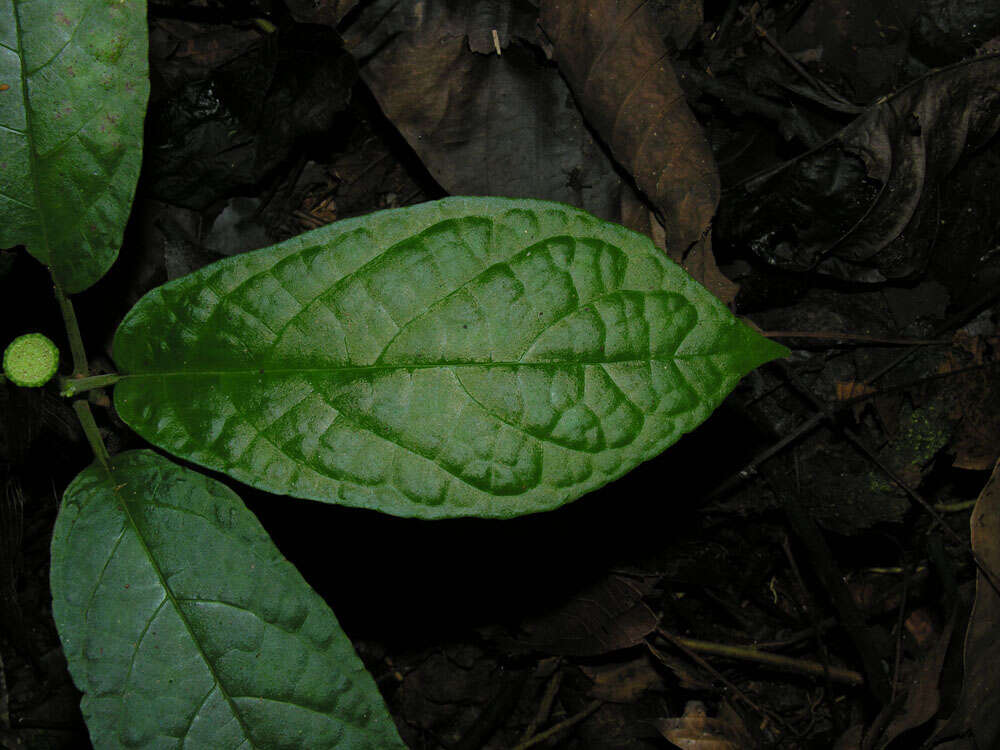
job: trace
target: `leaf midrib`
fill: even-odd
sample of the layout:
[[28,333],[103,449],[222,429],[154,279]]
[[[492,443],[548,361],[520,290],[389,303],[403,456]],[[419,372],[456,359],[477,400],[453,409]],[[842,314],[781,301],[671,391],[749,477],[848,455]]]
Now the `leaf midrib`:
[[[180,606],[179,602],[145,536],[133,513],[129,503],[121,491],[127,484],[116,485],[114,478],[114,468],[109,472],[112,494],[119,500],[118,505],[142,549],[147,561],[157,578],[164,592],[164,603],[169,603],[194,644],[214,682],[213,689],[217,688],[230,708],[234,718],[240,726],[247,741],[253,747],[257,747],[241,712],[232,699],[221,679],[215,665],[209,658],[200,639],[196,635],[189,618]],[[153,497],[163,480],[161,475],[157,484],[148,494]],[[198,718],[196,712],[193,718]]]
[[560,368],[580,365],[585,366],[594,366],[624,364],[645,364],[653,362],[667,364],[680,360],[689,360],[710,356],[718,352],[700,352],[692,354],[672,355],[666,358],[654,357],[645,358],[553,361],[537,362],[510,361],[470,362],[455,362],[420,364],[381,365],[359,366],[336,366],[317,368],[278,368],[256,367],[219,370],[199,370],[195,369],[122,373],[119,381],[149,377],[177,377],[195,375],[243,375],[322,374],[346,372],[365,372],[406,371],[435,369],[503,367],[512,368],[528,367],[535,368]]

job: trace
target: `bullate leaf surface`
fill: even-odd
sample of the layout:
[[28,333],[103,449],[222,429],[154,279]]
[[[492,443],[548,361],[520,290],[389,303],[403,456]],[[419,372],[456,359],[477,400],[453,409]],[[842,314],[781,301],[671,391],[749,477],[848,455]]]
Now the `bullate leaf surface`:
[[648,238],[560,203],[492,198],[452,198],[338,222],[272,247],[224,260],[149,292],[128,314],[114,337],[114,356],[123,376],[115,390],[115,404],[122,418],[149,441],[187,459],[267,491],[424,518],[460,516],[507,517],[555,508],[603,485],[664,450],[710,415],[743,375],[787,350],[754,332],[659,251]]

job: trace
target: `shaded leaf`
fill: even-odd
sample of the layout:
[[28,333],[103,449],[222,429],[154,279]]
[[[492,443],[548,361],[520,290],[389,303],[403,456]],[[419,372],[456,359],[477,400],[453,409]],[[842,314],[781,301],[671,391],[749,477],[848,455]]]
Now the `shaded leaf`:
[[218,68],[247,55],[253,55],[255,46],[260,43],[261,33],[257,27],[202,23],[160,16],[153,19],[149,33],[150,62],[160,85],[158,98],[174,93],[185,85],[197,81],[209,80]]
[[855,724],[850,727],[841,734],[834,745],[832,750],[861,750],[864,737],[865,728],[863,724]]
[[996,38],[1000,33],[1000,7],[992,0],[966,0],[960,3],[952,3],[945,0],[923,0],[914,4],[918,12],[911,29],[912,39],[910,46],[913,55],[928,65],[940,65],[957,61],[975,54],[978,46],[996,48]]
[[[876,746],[883,749],[903,733],[920,726],[931,720],[937,713],[941,703],[940,679],[946,655],[951,642],[957,613],[953,610],[943,630],[937,640],[920,659],[919,665],[911,676],[905,703],[901,712],[895,715]],[[893,711],[893,707],[885,710]]]
[[521,623],[518,641],[546,654],[573,656],[593,656],[631,647],[639,643],[657,627],[658,617],[642,599],[650,590],[646,584],[619,575],[608,575],[576,596],[545,614]]
[[645,0],[547,0],[541,4],[540,24],[552,43],[556,60],[587,120],[603,138],[618,161],[627,168],[660,215],[666,227],[666,246],[685,252],[702,237],[714,214],[719,195],[719,178],[711,149],[685,100]]
[[347,107],[356,77],[353,60],[340,48],[335,33],[321,26],[295,25],[273,37],[250,39],[211,35],[212,26],[193,24],[164,28],[161,33],[171,32],[158,46],[171,42],[180,47],[210,44],[226,62],[200,74],[195,56],[171,57],[165,73],[177,88],[151,108],[152,142],[147,168],[148,192],[158,200],[200,210],[264,180],[284,162],[300,139],[329,134],[338,113]]
[[307,24],[323,24],[335,26],[358,4],[358,0],[286,0],[286,4],[293,17],[297,22]]
[[[907,60],[911,50],[909,36],[904,30],[910,27],[914,17],[927,1],[919,0],[911,3],[889,3],[877,2],[852,4],[850,13],[844,13],[845,6],[838,3],[811,3],[796,14],[792,27],[777,31],[776,36],[786,51],[801,62],[805,62],[815,55],[822,61],[821,70],[822,80],[834,84],[825,93],[829,94],[836,89],[853,101],[868,102],[906,82]],[[821,83],[813,93],[823,92]],[[789,73],[793,72],[790,66],[785,66]]]
[[968,61],[930,74],[876,104],[821,147],[742,184],[721,206],[716,229],[731,243],[748,246],[769,263],[787,270],[814,270],[853,281],[876,282],[915,275],[927,266],[937,235],[939,199],[945,178],[962,156],[990,141],[1000,125],[1000,55]]
[[953,465],[959,468],[980,471],[989,471],[1000,456],[1000,380],[997,376],[997,370],[1000,365],[1000,326],[996,326],[997,335],[970,337],[959,331],[953,338],[960,351],[949,354],[945,363],[937,366],[940,372],[953,372],[972,365],[985,366],[981,369],[956,374],[946,381],[951,400],[949,416],[959,420],[948,451],[954,454]]
[[117,256],[130,209],[141,162],[144,112],[149,91],[145,0],[65,0],[61,2],[8,2],[0,11],[0,248],[23,244],[36,259],[50,267],[57,282],[70,294],[85,290],[105,274]]
[[[379,0],[368,5],[345,31],[345,45],[359,61],[360,74],[383,110],[440,185],[450,194],[528,197],[574,204],[604,219],[619,220],[622,185],[612,163],[588,131],[566,85],[556,70],[540,61],[537,51],[521,40],[534,37],[536,10],[525,2],[496,3],[482,1],[457,5],[442,2],[408,3]],[[502,54],[496,55],[492,33],[495,29]]]
[[267,249],[226,259],[151,292],[134,307],[116,332],[113,354],[123,376],[115,391],[115,405],[125,421],[154,444],[267,491],[427,518],[467,515],[507,517],[554,508],[594,490],[662,451],[706,418],[745,373],[788,351],[753,332],[658,251],[648,239],[563,204],[490,198],[452,198],[335,223]]
[[220,483],[176,465],[150,451],[135,451],[116,456],[111,473],[96,464],[85,470],[67,488],[53,534],[51,574],[53,613],[75,683],[84,692],[81,707],[96,747],[177,747],[217,749],[242,747],[325,748],[404,748],[374,684],[328,607],[274,547],[263,528],[233,492]]
[[473,645],[458,643],[433,648],[430,653],[416,655],[396,664],[400,672],[400,683],[394,694],[394,703],[399,706],[400,717],[405,720],[404,737],[413,746],[419,746],[422,733],[431,732],[438,736],[461,737],[471,730],[478,718],[490,711],[496,700],[504,691],[502,683],[515,673],[506,673],[492,657]]
[[[974,737],[976,748],[993,748],[1000,744],[1000,693],[997,689],[997,664],[1000,659],[1000,640],[996,638],[1000,615],[1000,593],[980,569],[977,573],[975,599],[966,634],[964,655],[965,671],[962,693],[959,704],[942,733],[945,738],[969,733]],[[1000,571],[1000,461],[994,467],[991,477],[977,499],[970,521],[973,550],[980,562],[995,574]]]

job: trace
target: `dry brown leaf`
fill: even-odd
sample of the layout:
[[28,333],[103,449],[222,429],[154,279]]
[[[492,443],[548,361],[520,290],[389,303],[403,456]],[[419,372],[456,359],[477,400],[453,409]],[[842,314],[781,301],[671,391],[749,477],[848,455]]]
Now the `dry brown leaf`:
[[638,657],[624,663],[592,666],[581,666],[581,670],[593,681],[593,686],[589,692],[590,696],[607,702],[630,703],[651,688],[663,688],[663,680],[648,654],[643,654]]
[[[949,415],[959,421],[950,449],[954,454],[953,465],[958,468],[977,471],[988,471],[1000,455],[1000,383],[997,378],[997,365],[1000,361],[1000,338],[956,334],[954,343],[971,356],[973,365],[988,365],[983,370],[958,373],[948,385],[956,395]],[[968,358],[949,355],[948,359],[938,370],[942,373],[954,372],[969,366]]]
[[[435,180],[448,194],[529,197],[573,204],[605,220],[619,221],[619,196],[624,187],[613,162],[590,133],[580,112],[573,106],[571,93],[557,70],[543,62],[522,39],[536,34],[534,9],[523,3],[400,3],[393,0],[375,0],[362,6],[342,31],[346,48],[359,62],[359,72],[387,117],[403,136]],[[493,30],[502,54],[494,52]]]
[[679,259],[675,257],[675,253],[669,252],[670,257],[684,267],[687,272],[704,286],[716,297],[727,305],[734,300],[740,286],[724,275],[717,265],[712,248],[711,235],[706,235],[693,246],[684,256]]
[[912,675],[903,711],[892,720],[879,742],[878,748],[886,748],[898,737],[905,732],[923,725],[936,716],[941,700],[939,684],[943,665],[950,642],[957,614],[953,611],[951,616],[933,646],[922,656],[919,666]]
[[601,578],[570,599],[557,603],[546,613],[527,619],[520,624],[519,642],[543,653],[578,656],[599,655],[637,645],[656,628],[658,617],[642,599],[649,593],[649,584],[614,573]]
[[621,212],[622,218],[621,223],[633,230],[651,237],[655,245],[665,252],[672,260],[680,265],[715,296],[727,305],[735,299],[740,287],[723,274],[717,265],[711,247],[711,238],[708,234],[686,250],[679,245],[668,247],[666,230],[663,225],[641,200],[632,191],[623,191]]
[[[971,732],[978,748],[995,748],[1000,746],[1000,691],[997,687],[997,665],[1000,661],[1000,640],[997,636],[1000,628],[1000,593],[981,570],[977,574],[976,595],[966,634],[964,657],[965,671],[962,695],[957,708],[940,736],[944,738]],[[1000,461],[998,461],[989,480],[978,498],[970,520],[972,548],[981,563],[994,573],[1000,572]]]
[[686,704],[683,716],[677,719],[660,719],[653,722],[664,737],[676,746],[685,750],[750,750],[753,746],[738,715],[724,703],[718,718],[708,718],[705,706],[699,701],[690,701]]
[[844,401],[853,399],[863,395],[871,394],[877,392],[876,388],[862,382],[850,381],[839,381],[835,383],[835,399],[838,401]]
[[668,246],[685,251],[702,238],[714,214],[719,199],[719,177],[710,146],[686,102],[668,58],[666,50],[644,0],[548,0],[541,5],[540,24],[552,44],[554,56],[583,113],[610,148],[615,158],[628,169],[665,222]]

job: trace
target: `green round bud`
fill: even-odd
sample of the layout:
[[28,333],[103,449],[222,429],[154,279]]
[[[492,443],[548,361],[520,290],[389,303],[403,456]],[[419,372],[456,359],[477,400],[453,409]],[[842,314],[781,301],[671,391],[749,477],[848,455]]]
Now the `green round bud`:
[[59,359],[59,351],[55,344],[44,335],[37,333],[21,335],[13,340],[4,352],[3,361],[3,370],[8,379],[17,385],[24,387],[40,387],[49,381],[56,373]]

